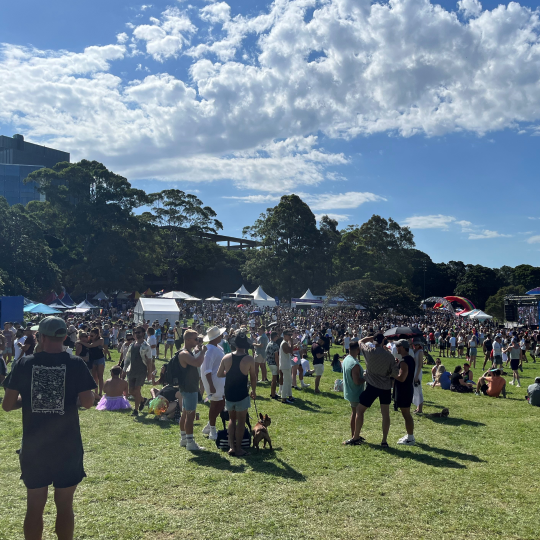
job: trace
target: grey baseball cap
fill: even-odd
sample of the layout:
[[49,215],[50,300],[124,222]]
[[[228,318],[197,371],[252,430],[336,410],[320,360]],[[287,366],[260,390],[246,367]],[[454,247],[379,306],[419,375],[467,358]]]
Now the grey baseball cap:
[[39,324],[38,329],[40,335],[44,336],[61,338],[67,336],[67,328],[66,324],[64,320],[58,317],[53,316],[49,316],[41,320]]
[[409,350],[410,346],[409,341],[406,339],[401,339],[397,341],[396,344],[397,347],[401,346],[408,350]]

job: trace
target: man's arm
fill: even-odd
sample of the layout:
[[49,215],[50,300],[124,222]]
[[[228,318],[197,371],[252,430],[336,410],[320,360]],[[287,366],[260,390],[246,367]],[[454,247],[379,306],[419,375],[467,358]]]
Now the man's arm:
[[22,399],[19,394],[17,390],[6,388],[5,390],[5,394],[4,398],[2,402],[2,407],[4,411],[9,412],[18,409],[22,407]]
[[91,390],[86,390],[88,391],[81,392],[78,394],[80,405],[86,409],[88,409],[93,406],[93,405],[95,401],[95,396],[93,391]]
[[283,350],[286,354],[290,354],[293,352],[292,347],[287,343],[289,342],[283,341]]
[[360,374],[360,367],[359,365],[355,365],[351,371],[351,374],[354,384],[358,386],[362,385],[365,381],[366,380],[362,378]]
[[418,360],[415,371],[415,377],[414,379],[416,383],[417,381],[418,383],[421,372],[424,359],[424,355],[423,351],[420,351],[420,353],[418,356]]
[[401,361],[399,365],[399,372],[397,376],[395,378],[396,381],[403,382],[405,381],[408,375],[408,366],[405,362]]
[[226,376],[226,362],[230,356],[230,354],[227,354],[222,358],[217,374],[218,377],[223,378]]
[[275,365],[276,364],[278,371],[279,369],[279,351],[277,351],[274,354]]
[[192,366],[196,367],[200,367],[202,364],[204,360],[204,354],[200,354],[197,358],[193,357],[192,355],[185,351],[179,355],[179,360],[184,360],[185,363]]

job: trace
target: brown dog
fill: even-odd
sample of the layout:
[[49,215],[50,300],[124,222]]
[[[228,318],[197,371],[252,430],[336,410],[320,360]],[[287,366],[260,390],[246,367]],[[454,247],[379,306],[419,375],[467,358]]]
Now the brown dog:
[[253,436],[253,447],[259,450],[259,444],[261,440],[264,440],[263,444],[263,448],[266,448],[267,441],[271,450],[272,449],[272,445],[270,437],[268,433],[267,427],[271,424],[271,418],[267,415],[264,416],[260,413],[260,420],[254,427],[252,432]]
[[449,416],[449,409],[447,408],[443,408],[441,412],[428,414],[427,416],[434,417],[444,418]]

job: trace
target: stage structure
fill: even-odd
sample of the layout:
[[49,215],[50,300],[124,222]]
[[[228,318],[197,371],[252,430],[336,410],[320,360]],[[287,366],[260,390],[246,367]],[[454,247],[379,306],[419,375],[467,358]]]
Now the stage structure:
[[539,310],[540,294],[538,295],[531,295],[523,296],[509,295],[504,298],[504,309],[506,322],[514,322],[519,324],[517,325],[532,326],[540,325]]

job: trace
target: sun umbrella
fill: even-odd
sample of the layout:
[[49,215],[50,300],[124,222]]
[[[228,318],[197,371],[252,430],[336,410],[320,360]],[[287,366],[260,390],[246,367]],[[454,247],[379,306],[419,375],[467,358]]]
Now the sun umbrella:
[[394,327],[384,332],[384,336],[390,338],[395,338],[401,336],[413,337],[414,336],[421,336],[422,332],[418,328],[404,327]]
[[253,315],[260,315],[263,313],[257,310],[254,311],[250,313]]

